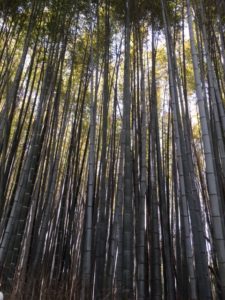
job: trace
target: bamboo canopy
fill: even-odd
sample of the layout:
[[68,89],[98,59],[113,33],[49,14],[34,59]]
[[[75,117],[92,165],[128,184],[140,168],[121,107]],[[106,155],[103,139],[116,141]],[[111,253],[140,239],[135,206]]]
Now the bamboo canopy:
[[123,0],[0,0],[0,288],[0,300],[7,299],[87,300],[122,299],[184,300],[213,299],[225,300],[225,4],[224,0]]

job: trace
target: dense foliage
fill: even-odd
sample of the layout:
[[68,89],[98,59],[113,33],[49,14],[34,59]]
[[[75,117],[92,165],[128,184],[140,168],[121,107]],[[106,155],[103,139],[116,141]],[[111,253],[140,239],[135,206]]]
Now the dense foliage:
[[119,0],[0,0],[0,277],[1,289],[8,299],[169,299],[225,299],[225,41],[224,30],[225,2],[221,0],[173,0],[167,1]]

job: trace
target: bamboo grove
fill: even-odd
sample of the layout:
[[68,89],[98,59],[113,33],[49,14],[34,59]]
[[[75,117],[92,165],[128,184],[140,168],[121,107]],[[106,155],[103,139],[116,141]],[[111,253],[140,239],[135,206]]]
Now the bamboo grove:
[[151,299],[186,300],[225,299],[225,18],[225,0],[160,0],[156,1],[122,0],[0,0],[0,274],[1,290],[7,299]]

